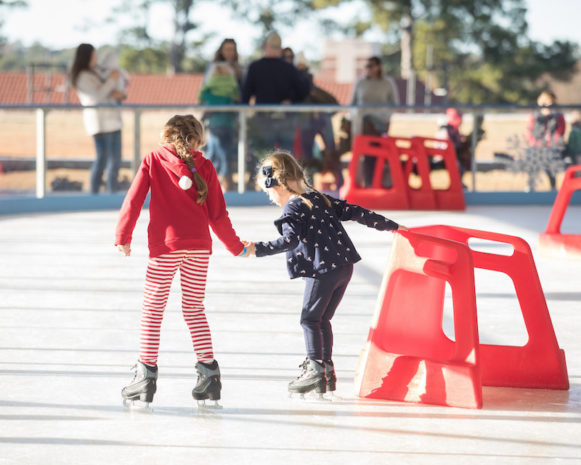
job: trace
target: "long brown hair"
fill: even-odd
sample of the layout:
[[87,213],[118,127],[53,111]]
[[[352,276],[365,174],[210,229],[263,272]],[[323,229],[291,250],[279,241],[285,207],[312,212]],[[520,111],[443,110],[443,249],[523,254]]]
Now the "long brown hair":
[[198,195],[196,201],[199,205],[204,202],[208,193],[208,187],[205,181],[196,170],[194,158],[191,152],[192,148],[198,148],[204,144],[204,129],[201,123],[192,114],[186,115],[176,115],[169,119],[164,126],[161,137],[162,144],[172,144],[176,151],[178,157],[182,159],[193,173],[195,183]]
[[235,49],[235,57],[233,61],[237,63],[238,63],[239,58],[238,54],[236,41],[232,38],[225,38],[222,42],[219,47],[216,51],[214,57],[214,62],[217,62],[226,61],[226,60],[223,54],[223,49],[226,44],[229,43],[233,44]]
[[93,52],[96,49],[90,44],[86,43],[82,43],[77,47],[73,64],[71,68],[70,75],[70,80],[73,87],[76,87],[78,77],[81,71],[87,70],[91,72],[90,63]]
[[282,151],[276,151],[267,156],[261,163],[257,179],[260,185],[264,186],[264,176],[261,169],[265,166],[272,166],[273,172],[272,177],[276,179],[280,185],[284,186],[291,193],[301,198],[303,202],[307,205],[310,210],[314,206],[310,200],[290,187],[288,181],[294,181],[305,186],[310,190],[316,192],[323,197],[327,205],[331,207],[331,203],[327,196],[315,189],[307,180],[303,169],[298,162],[290,153]]

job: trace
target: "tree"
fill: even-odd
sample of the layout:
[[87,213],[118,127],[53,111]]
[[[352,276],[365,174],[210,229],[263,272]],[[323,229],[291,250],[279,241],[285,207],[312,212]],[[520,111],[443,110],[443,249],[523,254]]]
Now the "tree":
[[[527,103],[538,94],[543,85],[538,79],[546,72],[559,79],[568,80],[574,71],[578,55],[577,46],[570,42],[556,42],[550,45],[544,45],[530,40],[527,35],[526,9],[524,0],[358,0],[367,6],[369,20],[352,23],[352,30],[358,36],[376,25],[385,33],[385,42],[392,46],[399,43],[400,53],[400,75],[404,78],[409,78],[413,72],[425,80],[428,74],[433,75],[447,89],[450,100],[467,103],[481,103],[502,102]],[[320,9],[337,6],[338,0],[313,0],[313,5]],[[433,57],[433,68],[428,61],[428,56]]]
[[[5,8],[24,7],[29,6],[25,0],[0,0],[0,11]],[[6,39],[0,33],[0,46],[4,45]],[[1,15],[0,18],[0,32],[4,22]]]
[[[173,74],[189,70],[198,70],[202,62],[197,58],[189,59],[187,53],[188,47],[198,48],[208,37],[204,36],[196,42],[188,42],[188,35],[198,27],[189,19],[195,6],[193,0],[122,0],[120,4],[114,9],[115,15],[110,21],[116,21],[118,16],[131,11],[133,18],[137,17],[137,21],[132,27],[121,30],[120,38],[123,45],[120,56],[121,64],[132,72],[159,72],[161,67]],[[172,23],[172,38],[171,42],[155,41],[148,31],[150,19],[151,8],[155,3],[166,4],[171,8],[173,16]],[[167,60],[164,54],[170,56]]]

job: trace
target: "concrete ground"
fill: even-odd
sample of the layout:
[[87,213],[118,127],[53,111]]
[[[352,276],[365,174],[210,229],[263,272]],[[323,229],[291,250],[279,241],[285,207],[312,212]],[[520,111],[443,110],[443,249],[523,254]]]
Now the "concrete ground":
[[[192,344],[179,310],[179,288],[173,288],[162,329],[158,389],[151,414],[123,410],[119,390],[132,379],[129,369],[137,358],[139,319],[147,252],[146,239],[147,211],[143,212],[134,236],[133,256],[126,258],[117,253],[112,243],[117,211],[102,211],[0,216],[0,464],[46,465],[51,464],[301,464],[448,464],[452,463],[511,464],[581,463],[581,263],[540,257],[536,250],[538,232],[544,230],[551,207],[537,206],[492,207],[478,206],[463,212],[384,212],[388,216],[406,225],[449,224],[521,236],[531,245],[559,344],[566,354],[570,384],[568,391],[484,387],[482,410],[357,399],[353,393],[353,379],[359,355],[364,345],[393,236],[347,222],[346,227],[362,257],[343,302],[334,319],[338,402],[311,402],[287,399],[286,383],[298,374],[298,366],[304,357],[302,332],[298,322],[303,282],[287,278],[283,257],[241,259],[230,256],[217,240],[210,267],[206,307],[223,379],[222,410],[206,413],[197,412],[190,394],[195,380]],[[497,273],[476,271],[480,342],[523,345],[527,337],[510,279]],[[279,215],[278,207],[231,207],[231,217],[242,239],[263,240],[277,237],[272,221]],[[571,207],[565,219],[563,232],[581,232],[581,207]],[[475,245],[494,252],[494,244]]]

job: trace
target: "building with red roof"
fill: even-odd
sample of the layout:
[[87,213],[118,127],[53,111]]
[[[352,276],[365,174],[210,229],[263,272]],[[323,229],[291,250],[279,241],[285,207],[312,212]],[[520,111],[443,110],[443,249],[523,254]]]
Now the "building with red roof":
[[[51,104],[79,104],[76,92],[67,85],[65,73],[50,73],[46,71],[30,74],[25,71],[8,72],[0,72],[0,105],[17,105],[32,104],[36,105]],[[198,105],[198,95],[203,79],[203,74],[181,74],[170,76],[157,74],[153,75],[132,74],[128,88],[128,97],[124,104],[147,105]],[[331,77],[315,77],[313,82],[318,86],[336,97],[340,105],[349,105],[352,91],[353,83],[339,83]],[[416,104],[424,104],[424,84],[418,81],[416,85]],[[396,79],[401,102],[406,102],[406,80]],[[432,96],[432,104],[440,103],[438,97]]]

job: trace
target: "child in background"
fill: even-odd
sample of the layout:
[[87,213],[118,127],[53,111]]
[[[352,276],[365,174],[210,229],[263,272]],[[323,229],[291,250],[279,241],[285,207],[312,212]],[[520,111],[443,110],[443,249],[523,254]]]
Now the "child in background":
[[[208,123],[208,141],[206,149],[206,153],[215,165],[224,190],[228,190],[232,185],[230,178],[229,156],[235,153],[234,146],[236,115],[230,112],[206,112],[204,118]],[[200,104],[219,105],[235,104],[240,98],[240,90],[233,71],[227,63],[216,63],[210,77],[200,90],[199,99]]]
[[192,115],[176,115],[165,124],[161,138],[162,145],[156,150],[146,155],[124,200],[116,228],[115,245],[126,256],[130,255],[132,234],[147,195],[151,191],[149,207],[150,219],[148,230],[149,260],[147,269],[141,325],[140,356],[134,368],[135,376],[132,382],[121,391],[124,399],[152,402],[158,375],[157,362],[162,319],[174,275],[180,270],[183,315],[190,332],[197,361],[195,367],[198,374],[197,383],[192,392],[193,397],[200,403],[206,399],[218,401],[221,388],[219,365],[214,358],[211,336],[204,309],[205,288],[208,264],[212,246],[209,227],[234,256],[245,256],[246,249],[232,227],[213,165],[197,150],[203,144],[204,134],[202,124]]
[[249,253],[259,257],[286,252],[286,264],[291,279],[301,277],[306,281],[301,318],[308,358],[299,366],[302,370],[298,378],[289,383],[288,391],[302,394],[313,391],[320,394],[336,390],[336,377],[332,360],[333,338],[331,320],[345,292],[353,271],[353,264],[361,259],[340,221],[353,220],[380,231],[394,231],[406,228],[380,215],[360,207],[318,192],[306,180],[303,170],[291,154],[276,151],[263,161],[259,173],[259,183],[273,202],[283,208],[282,216],[274,222],[282,237],[269,242],[247,243]]

